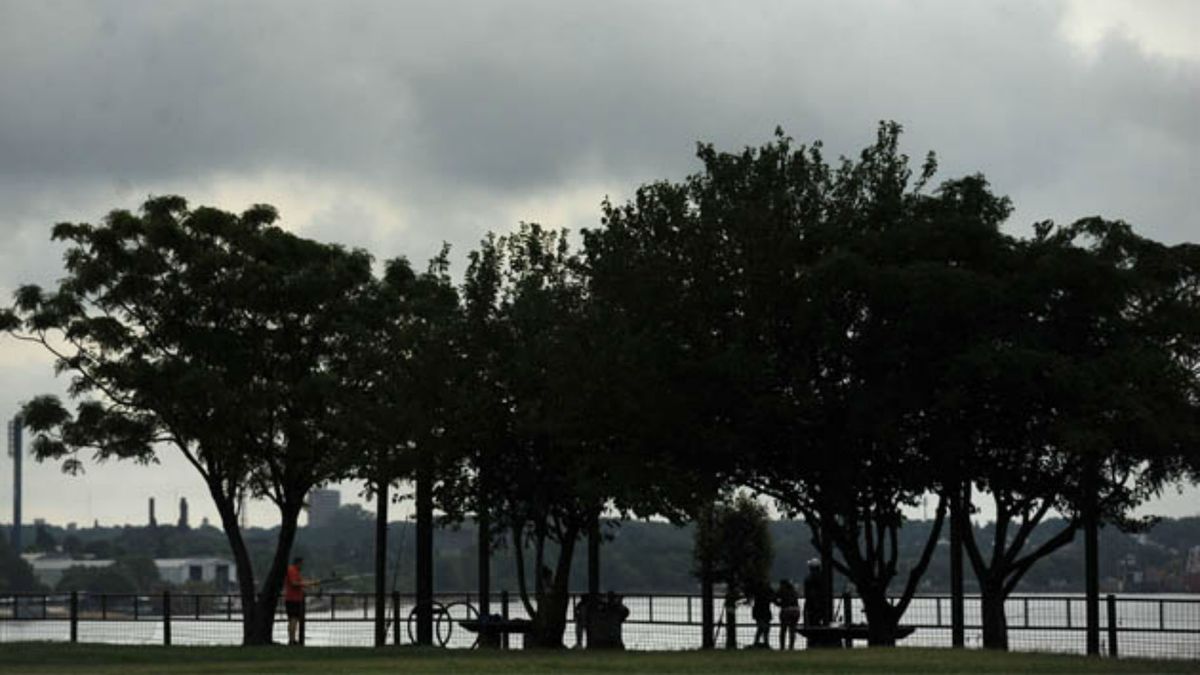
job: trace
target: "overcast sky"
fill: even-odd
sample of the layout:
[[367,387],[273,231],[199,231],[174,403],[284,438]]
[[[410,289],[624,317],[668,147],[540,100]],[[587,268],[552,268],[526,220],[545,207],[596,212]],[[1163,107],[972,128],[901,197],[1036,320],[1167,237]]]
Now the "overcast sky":
[[[823,140],[830,154],[853,154],[872,139],[877,121],[890,118],[905,125],[904,147],[915,158],[936,150],[944,178],[981,170],[1017,207],[1008,229],[1023,234],[1040,218],[1068,221],[1094,213],[1130,221],[1141,233],[1169,242],[1198,239],[1200,225],[1200,2],[1173,0],[995,2],[954,0],[787,2],[437,2],[76,2],[0,0],[0,302],[22,282],[50,283],[61,274],[61,249],[49,243],[49,226],[61,220],[96,221],[110,208],[136,208],[147,195],[181,193],[193,203],[238,210],[258,201],[278,206],[285,226],[305,236],[369,248],[380,260],[402,254],[423,262],[446,240],[461,258],[487,230],[507,231],[523,220],[577,229],[597,225],[601,198],[625,199],[638,184],[695,172],[697,140],[730,150],[767,141],[777,124],[799,141]],[[148,496],[158,497],[160,520],[174,520],[177,498],[188,496],[194,520],[214,513],[198,475],[169,453],[159,467],[91,466],[85,478],[62,477],[55,466],[26,464],[25,520],[144,523]],[[45,355],[0,335],[0,415],[7,419],[29,396],[64,390]],[[1150,510],[1171,515],[1200,514],[1200,495],[1193,490],[1157,501]],[[11,522],[11,459],[0,459],[0,522]],[[271,522],[269,507],[252,510],[253,522]]]

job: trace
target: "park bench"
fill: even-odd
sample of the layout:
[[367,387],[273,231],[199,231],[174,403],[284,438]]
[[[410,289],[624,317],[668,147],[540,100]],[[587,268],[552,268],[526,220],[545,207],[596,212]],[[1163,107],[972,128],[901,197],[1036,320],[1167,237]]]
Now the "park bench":
[[479,647],[500,648],[504,637],[513,634],[528,634],[532,629],[532,622],[527,619],[504,619],[495,617],[491,618],[464,620],[457,622],[465,629],[479,635]]
[[[844,625],[838,626],[804,626],[798,627],[797,631],[807,639],[809,647],[852,647],[853,640],[865,640],[869,638],[868,624],[853,624],[848,626]],[[917,629],[913,626],[897,626],[895,634],[896,639],[900,640],[909,636]]]

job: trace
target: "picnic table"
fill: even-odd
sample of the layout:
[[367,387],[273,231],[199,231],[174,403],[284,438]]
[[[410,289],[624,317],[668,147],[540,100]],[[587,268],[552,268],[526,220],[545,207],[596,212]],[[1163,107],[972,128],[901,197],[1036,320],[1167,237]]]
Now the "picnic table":
[[[843,645],[851,648],[853,640],[865,640],[869,638],[868,624],[853,624],[848,626],[844,625],[838,626],[804,626],[798,627],[797,631],[807,639],[810,647],[839,647]],[[898,626],[895,633],[896,639],[900,640],[909,636],[917,629],[913,626]]]
[[458,622],[463,628],[480,636],[479,642],[481,647],[499,648],[504,637],[511,634],[528,634],[532,629],[532,622],[527,619],[505,619],[497,617],[463,620]]

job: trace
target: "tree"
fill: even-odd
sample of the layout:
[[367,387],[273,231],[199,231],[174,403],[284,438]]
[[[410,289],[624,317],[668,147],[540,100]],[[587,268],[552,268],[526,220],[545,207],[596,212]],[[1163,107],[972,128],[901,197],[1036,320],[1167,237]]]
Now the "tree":
[[[742,494],[730,501],[717,503],[711,507],[712,513],[699,520],[695,532],[694,554],[696,574],[702,578],[709,573],[713,580],[726,584],[726,604],[727,648],[736,649],[736,603],[771,585],[769,575],[774,555],[766,508],[747,495]],[[711,571],[704,569],[711,566]]]
[[[1148,524],[1129,519],[1130,511],[1172,481],[1186,475],[1200,436],[1196,328],[1200,310],[1195,245],[1167,247],[1138,236],[1123,222],[1089,218],[1057,230],[1051,223],[1038,224],[1030,247],[1035,273],[1026,275],[1040,290],[1039,307],[1027,311],[1037,325],[1024,327],[1026,343],[1033,342],[1046,365],[1043,387],[1051,392],[1047,405],[1037,413],[1048,431],[1043,442],[1056,451],[1055,463],[1065,468],[1053,484],[1054,506],[1085,532],[1088,641],[1089,654],[1099,652],[1098,529],[1105,521],[1136,530]],[[1010,573],[993,612],[992,646],[1004,648],[1002,599],[1036,557],[1012,564],[1024,535],[1018,529],[1014,545],[1005,546],[999,520],[989,572],[993,578]],[[1024,496],[1041,484],[1036,482],[1014,491]],[[967,541],[976,569],[983,569],[978,555]]]
[[390,485],[402,479],[415,479],[417,484],[418,540],[418,642],[432,644],[432,484],[443,463],[452,462],[446,440],[459,363],[459,349],[457,345],[458,297],[448,277],[448,248],[443,248],[424,274],[415,274],[404,257],[387,261],[384,277],[358,305],[359,314],[351,324],[359,332],[347,341],[355,347],[342,351],[340,359],[330,367],[343,382],[344,398],[335,403],[345,412],[341,417],[349,426],[343,432],[358,438],[358,452],[352,462],[352,473],[366,481],[376,498],[376,645],[384,645],[387,520]]
[[[898,152],[899,125],[885,124],[860,158],[830,168],[817,145],[797,148],[779,131],[775,142],[739,153],[719,153],[710,146],[699,147],[704,170],[681,184],[657,183],[646,186],[624,207],[606,209],[605,230],[594,235],[597,275],[635,337],[656,347],[662,383],[646,378],[654,401],[646,410],[662,414],[664,434],[651,423],[640,427],[648,438],[673,435],[660,454],[705,476],[698,485],[746,484],[775,498],[786,512],[804,514],[825,557],[853,580],[864,597],[876,644],[888,644],[937,542],[945,508],[940,504],[933,529],[895,607],[888,601],[888,585],[898,573],[896,534],[903,521],[901,508],[939,486],[939,458],[946,441],[932,439],[937,428],[928,417],[937,376],[945,367],[938,334],[955,319],[940,312],[927,293],[957,279],[953,255],[996,238],[995,229],[950,227],[929,204],[948,199],[922,193],[936,168],[931,156],[914,182],[907,157]],[[909,317],[920,306],[922,320]]]
[[[568,245],[566,233],[523,224],[518,232],[502,238],[488,236],[472,254],[462,294],[464,298],[462,386],[449,436],[464,451],[459,471],[445,479],[442,505],[451,519],[473,511],[480,524],[480,558],[485,558],[502,533],[511,537],[521,598],[534,624],[528,643],[560,648],[567,617],[569,577],[577,539],[594,531],[606,504],[627,510],[632,492],[648,483],[643,464],[617,441],[611,409],[619,396],[605,370],[611,351],[588,298],[584,267]],[[484,561],[480,564],[481,586],[490,574]],[[532,549],[532,580],[526,558],[526,545]]]
[[[345,450],[355,439],[338,432],[348,427],[335,413],[341,383],[327,368],[341,350],[354,348],[343,337],[351,332],[355,304],[371,286],[369,256],[302,239],[272,225],[278,215],[270,206],[254,206],[239,216],[211,208],[190,209],[180,196],[148,199],[138,214],[113,210],[101,226],[62,223],[54,228],[54,239],[67,242],[66,276],[51,293],[31,285],[18,289],[16,307],[0,314],[0,328],[20,339],[40,344],[55,356],[57,371],[71,374],[70,395],[80,401],[73,415],[54,397],[39,397],[25,406],[27,424],[38,433],[33,450],[40,459],[59,459],[68,473],[82,471],[81,453],[92,451],[95,460],[124,459],[150,464],[171,446],[202,476],[220,516],[236,564],[243,609],[243,639],[246,644],[270,643],[275,608],[297,523],[308,489],[343,475]],[[265,497],[278,508],[282,527],[260,588],[238,522],[242,496]]]
[[0,540],[0,592],[11,593],[32,593],[44,591],[45,587],[39,582],[31,565],[23,559],[13,549],[7,536],[2,536]]

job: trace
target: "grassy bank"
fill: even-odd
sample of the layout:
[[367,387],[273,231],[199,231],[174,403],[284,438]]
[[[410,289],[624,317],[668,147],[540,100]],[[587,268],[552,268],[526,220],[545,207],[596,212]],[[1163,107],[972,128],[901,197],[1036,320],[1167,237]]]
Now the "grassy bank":
[[1200,662],[1104,659],[1040,654],[1012,654],[932,649],[859,649],[850,651],[758,652],[589,653],[585,652],[512,652],[449,651],[409,648],[380,650],[333,648],[143,647],[38,643],[0,646],[0,671],[28,673],[83,673],[131,675],[142,673],[472,673],[491,675],[499,673],[812,673],[853,673],[1200,673]]

